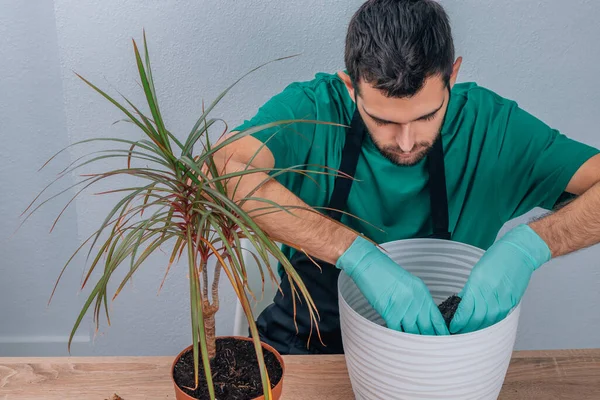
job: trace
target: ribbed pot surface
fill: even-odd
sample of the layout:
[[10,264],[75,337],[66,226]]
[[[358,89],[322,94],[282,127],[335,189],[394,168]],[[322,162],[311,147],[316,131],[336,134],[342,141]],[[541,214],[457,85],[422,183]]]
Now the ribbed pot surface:
[[[429,336],[408,334],[387,329],[383,320],[364,298],[350,277],[342,272],[339,279],[339,295],[341,327],[346,360],[354,392],[357,399],[419,399],[486,400],[497,399],[511,358],[519,319],[520,304],[505,319],[490,327],[472,333],[447,336]],[[422,279],[428,286],[436,304],[459,292],[467,281],[470,271],[484,252],[480,249],[462,243],[435,239],[410,239],[386,243],[382,245],[392,259],[404,268]]]

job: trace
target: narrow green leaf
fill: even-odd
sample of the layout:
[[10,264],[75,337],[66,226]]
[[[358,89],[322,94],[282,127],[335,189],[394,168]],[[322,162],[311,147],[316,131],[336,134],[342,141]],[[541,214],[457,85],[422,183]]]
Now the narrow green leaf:
[[[276,258],[281,262],[291,280],[291,282],[297,284],[303,297],[307,300],[308,308],[311,319],[315,317],[316,307],[302,280],[278,247],[262,230],[258,225],[231,200],[228,199],[224,202],[245,221],[245,225],[252,228],[256,235]],[[206,192],[215,192],[211,189],[207,188]],[[216,196],[220,196],[220,194],[216,194]]]
[[150,84],[135,40],[133,40],[133,43],[136,61],[137,62],[139,75],[143,86],[147,101],[156,124],[162,146],[169,155],[174,159],[168,137],[166,134],[164,124],[158,106],[157,102],[150,88]]
[[[157,124],[151,119],[147,117],[130,101],[126,97],[121,94],[123,98],[134,110],[142,119],[145,124],[155,137],[161,137],[154,127]],[[184,145],[176,139],[172,134],[165,129],[165,131],[169,137],[173,139],[178,146],[182,149]],[[152,123],[156,124],[153,126]]]
[[[193,138],[193,134],[197,131],[203,120],[205,120],[207,116],[214,108],[224,97],[228,92],[247,76],[265,66],[274,62],[285,60],[294,57],[298,55],[293,55],[272,60],[261,65],[251,70],[243,75],[239,78],[231,85],[222,92],[209,106],[202,114],[198,119],[196,123],[193,127],[189,136],[191,138]],[[188,140],[185,145],[183,155],[190,157],[193,156],[190,154],[191,148],[191,144]]]
[[76,187],[94,179],[94,177],[90,177],[71,185],[65,189],[54,195],[48,198],[38,205],[32,210],[27,215],[24,219],[19,226],[17,230],[21,228],[30,217],[45,204],[65,193]]
[[244,137],[254,134],[263,130],[281,126],[284,125],[290,125],[295,123],[316,124],[346,127],[342,124],[314,120],[298,119],[292,119],[290,120],[281,120],[249,128],[231,135],[229,137],[200,155],[199,161],[203,162],[204,160],[209,158],[224,147]]
[[[250,305],[246,296],[242,294],[239,299],[248,321],[255,350],[259,367],[265,400],[270,400],[272,395],[270,381],[264,360],[264,356],[262,346],[258,332]],[[231,283],[237,286],[240,293],[244,293],[243,284],[238,280]],[[235,274],[234,277],[238,277]]]
[[[123,139],[115,138],[91,138],[93,139],[88,139],[76,142],[69,145],[63,148],[48,159],[38,170],[38,172],[44,168],[53,160],[59,155],[63,152],[67,150],[72,147],[87,143],[93,142],[104,141],[111,141],[125,143],[130,144],[139,143],[132,141]],[[151,150],[151,147],[146,149]],[[145,148],[145,144],[144,146],[139,146]]]
[[194,299],[192,308],[197,313],[195,319],[192,315],[192,330],[198,333],[194,340],[194,362],[196,387],[198,384],[198,372],[199,368],[198,351],[198,342],[196,339],[199,335],[201,352],[207,385],[209,391],[210,399],[214,400],[215,396],[209,357],[208,356],[207,342],[206,337],[203,310],[199,285],[199,277],[197,276],[196,261],[196,254],[193,247],[194,243],[192,236],[191,226],[188,225],[187,234],[188,252],[190,275],[190,281],[193,282],[190,289],[193,294],[192,298]]
[[[122,242],[128,245],[135,241],[130,250],[126,252],[131,255],[130,267],[129,271],[118,288],[113,298],[114,299],[123,288],[127,282],[137,270],[142,263],[150,254],[144,252],[139,259],[136,259],[137,252],[142,243],[148,239],[145,235],[151,226],[155,225],[163,221],[154,217],[160,213],[156,212],[155,215],[144,221],[143,221],[130,232],[128,234],[127,239]],[[165,234],[158,238],[157,243],[158,243],[157,247],[175,235],[171,234],[167,235]],[[151,236],[159,233],[163,233],[164,228],[153,232]]]
[[[157,238],[152,244],[145,249],[139,257],[132,265],[130,269],[115,292],[113,296],[113,301],[118,296],[126,284],[132,277],[133,275],[147,258],[160,246],[165,242],[176,236],[177,235],[171,234],[165,235],[167,236]],[[140,244],[147,240],[140,240]]]
[[179,236],[173,248],[165,274],[161,283],[159,287],[157,295],[159,294],[164,284],[169,273],[171,267],[175,261],[178,251],[181,255],[181,253],[184,249],[185,243],[184,244],[185,239],[183,236]]
[[130,194],[121,199],[112,209],[105,218],[97,232],[98,232],[95,237],[90,247],[90,251],[88,254],[88,258],[100,235],[108,225],[108,223],[118,211],[120,209],[123,207],[127,207],[127,204],[134,200],[136,196],[149,188],[154,183],[150,183],[149,185],[140,188],[134,191]]
[[[63,175],[74,171],[79,168],[92,162],[93,161],[73,167],[78,162],[87,157],[97,154],[108,154],[114,157],[123,157],[142,160],[154,162],[159,164],[163,166],[169,167],[169,165],[163,160],[143,152],[139,152],[131,150],[133,147],[130,150],[118,149],[105,150],[92,152],[79,157],[58,173],[59,175]],[[103,158],[93,159],[96,161]],[[130,168],[130,165],[127,166]]]
[[[209,130],[216,122],[220,121],[225,122],[221,119],[210,118],[212,119],[204,120],[204,125],[202,128],[198,128],[187,140],[189,149],[186,153],[185,145],[181,155],[187,156],[191,158],[191,152],[196,143],[203,137],[208,138],[209,136]],[[203,142],[203,147],[207,146]]]
[[162,145],[158,137],[154,137],[140,121],[136,118],[124,107],[110,96],[87,80],[80,75],[76,73],[76,75],[105,98],[108,100],[120,110],[141,129],[149,137],[160,147],[162,147],[166,154],[166,150]]
[[81,323],[96,295],[100,289],[102,283],[99,281],[92,292],[89,296],[81,310],[78,316],[70,334],[68,342],[68,351],[70,355],[70,350],[72,341]]

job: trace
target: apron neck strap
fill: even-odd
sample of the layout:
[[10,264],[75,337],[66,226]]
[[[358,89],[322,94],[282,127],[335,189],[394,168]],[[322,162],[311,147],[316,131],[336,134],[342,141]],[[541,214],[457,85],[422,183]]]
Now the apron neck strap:
[[428,156],[427,164],[429,175],[429,182],[430,204],[433,229],[433,234],[429,237],[450,240],[452,235],[449,231],[449,224],[448,205],[444,156],[442,132],[448,112],[451,98],[451,90],[448,85],[448,103],[440,132]]
[[431,214],[433,229],[433,235],[430,237],[441,239],[450,239],[448,208],[445,173],[444,156],[441,133],[438,138],[434,143],[428,158],[427,163],[429,174],[429,182],[430,204]]
[[354,177],[366,130],[359,112],[356,110],[353,116],[350,128],[348,132],[344,146],[338,175],[335,180],[334,189],[330,199],[329,206],[332,210],[328,210],[328,215],[339,222],[343,213],[337,210],[344,210],[346,205],[353,181],[350,177]]

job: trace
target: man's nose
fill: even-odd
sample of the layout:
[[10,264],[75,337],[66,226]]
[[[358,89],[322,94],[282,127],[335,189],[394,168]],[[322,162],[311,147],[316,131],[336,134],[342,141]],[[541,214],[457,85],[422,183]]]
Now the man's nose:
[[415,136],[411,128],[410,124],[403,124],[399,126],[399,130],[397,134],[396,139],[398,145],[403,152],[411,152],[415,145]]

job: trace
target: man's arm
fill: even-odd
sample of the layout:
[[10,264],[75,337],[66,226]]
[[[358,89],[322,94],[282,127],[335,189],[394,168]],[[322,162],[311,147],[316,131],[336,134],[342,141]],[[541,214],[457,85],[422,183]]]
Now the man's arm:
[[539,268],[553,257],[557,257],[600,243],[600,155],[595,155],[584,163],[569,181],[566,191],[580,196],[557,211],[528,224],[522,224],[508,232],[487,251],[474,268],[467,283],[459,295],[462,299],[450,327],[452,333],[466,333],[487,327],[503,319],[513,307],[519,303],[528,285],[533,272]]
[[600,243],[600,155],[596,155],[582,165],[569,183],[566,191],[580,196],[570,203],[557,211],[528,224],[544,241],[551,251],[552,257],[557,257]]
[[[303,249],[310,255],[329,263],[335,264],[340,256],[346,251],[358,235],[351,230],[315,211],[308,211],[309,206],[298,197],[274,179],[270,180],[251,196],[253,197],[264,198],[289,209],[290,212],[272,210],[259,210],[255,212],[255,222],[276,241],[293,245]],[[246,136],[231,143],[216,153],[214,158],[218,168],[222,174],[245,170],[248,161],[253,159],[249,169],[258,168],[274,168],[274,157],[270,150],[257,139],[251,136]],[[235,190],[234,200],[239,201],[269,177],[268,173],[259,172],[245,175],[239,178],[229,180],[227,186],[231,194]],[[246,201],[242,208],[249,213],[255,209],[271,206],[267,203],[258,201]]]
[[[425,335],[445,335],[449,333],[443,317],[434,302],[428,289],[422,280],[407,272],[381,251],[372,243],[343,225],[315,212],[295,207],[307,208],[309,206],[273,178],[251,196],[268,199],[284,207],[294,207],[289,209],[294,215],[281,211],[253,218],[263,230],[274,239],[301,248],[312,256],[335,265],[350,276],[372,306],[382,317],[390,329]],[[274,164],[273,154],[266,147],[260,148],[262,143],[253,137],[247,136],[223,148],[215,158],[218,168],[228,173],[244,169],[250,159],[253,168],[272,168]],[[239,185],[232,198],[239,201],[265,180],[270,178],[268,174],[257,172],[230,180],[227,185],[232,193],[239,180]],[[259,201],[244,202],[243,209],[249,212],[258,208],[265,207],[266,203]],[[251,159],[260,150],[256,157]]]

